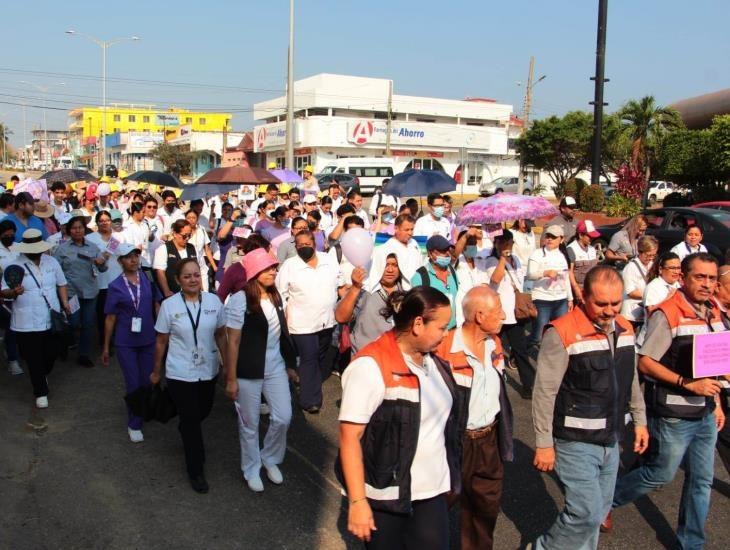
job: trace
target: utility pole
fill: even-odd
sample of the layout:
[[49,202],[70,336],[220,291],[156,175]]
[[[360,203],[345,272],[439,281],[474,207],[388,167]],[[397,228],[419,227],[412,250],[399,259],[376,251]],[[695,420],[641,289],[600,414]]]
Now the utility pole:
[[[520,134],[522,137],[528,128],[530,114],[532,103],[532,95],[535,58],[531,55],[530,60],[528,78],[523,105],[523,126]],[[520,155],[518,182],[518,194],[522,195],[524,188],[524,166]]]
[[387,118],[386,141],[386,156],[391,157],[391,144],[392,122],[392,107],[393,85],[393,81],[389,80],[388,98],[387,105]]
[[26,106],[24,102],[22,106],[23,120],[23,159],[24,169],[27,169],[28,160],[27,157],[27,146],[26,123]]
[[286,169],[295,170],[294,159],[294,65],[294,0],[290,0],[289,27],[288,71],[287,78],[287,104],[286,127]]
[[598,185],[602,168],[602,164],[601,160],[602,156],[602,131],[603,109],[609,103],[604,103],[604,82],[610,81],[604,78],[607,18],[608,0],[599,0],[597,31],[596,66],[595,75],[592,79],[595,84],[595,88],[594,101],[590,103],[594,106],[594,127],[592,143],[591,185]]

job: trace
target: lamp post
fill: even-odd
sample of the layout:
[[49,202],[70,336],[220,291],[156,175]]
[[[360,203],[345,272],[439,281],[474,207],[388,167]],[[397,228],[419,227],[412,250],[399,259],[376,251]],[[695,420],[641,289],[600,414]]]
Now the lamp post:
[[589,103],[594,106],[594,124],[591,151],[591,185],[599,185],[602,166],[602,142],[603,107],[609,104],[604,102],[604,83],[610,81],[604,77],[605,69],[606,32],[607,20],[608,0],[599,0],[598,11],[596,56],[596,67],[595,76],[591,78],[594,82],[594,101]]
[[[49,153],[49,149],[47,127],[47,99],[50,86],[46,85],[46,86],[39,85],[22,79],[19,83],[25,84],[33,87],[43,93],[43,125],[44,135],[43,139],[44,147],[39,147],[39,160],[42,160],[44,149],[47,156],[46,159],[46,169],[51,170],[51,156]],[[59,82],[57,86],[65,86],[65,82]]]
[[[521,137],[529,128],[529,122],[532,105],[533,90],[536,85],[543,81],[546,77],[546,75],[542,75],[535,81],[533,81],[534,73],[534,65],[535,59],[531,56],[528,76],[528,80],[525,91],[525,97],[523,107],[523,125],[521,133]],[[524,188],[524,166],[520,155],[520,162],[518,178],[518,194],[522,195]],[[521,86],[522,82],[518,82],[517,85]]]
[[294,88],[294,0],[290,0],[290,6],[288,62],[287,85],[287,104],[286,127],[286,169],[295,170],[294,159]]
[[106,69],[106,65],[107,49],[114,44],[125,41],[138,41],[141,39],[137,36],[121,37],[105,41],[91,35],[73,30],[67,30],[65,34],[80,36],[85,38],[97,44],[102,50],[102,122],[101,126],[102,136],[102,176],[106,176],[105,164],[106,166],[106,144],[105,140],[106,136],[106,96],[107,92]]

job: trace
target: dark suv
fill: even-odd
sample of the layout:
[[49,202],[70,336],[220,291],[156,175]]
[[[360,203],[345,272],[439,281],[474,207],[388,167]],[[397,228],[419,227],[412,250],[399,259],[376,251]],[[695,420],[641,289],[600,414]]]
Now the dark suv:
[[332,183],[337,182],[344,190],[346,194],[350,189],[354,187],[359,187],[360,182],[358,177],[350,174],[340,173],[333,173],[329,174],[320,174],[315,176],[318,180],[321,192],[327,191]]

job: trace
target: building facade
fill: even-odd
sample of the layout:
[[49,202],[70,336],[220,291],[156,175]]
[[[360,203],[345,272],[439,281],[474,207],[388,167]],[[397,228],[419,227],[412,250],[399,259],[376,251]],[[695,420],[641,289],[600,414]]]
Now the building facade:
[[[471,98],[457,100],[399,95],[393,93],[393,84],[391,80],[327,74],[321,74],[294,82],[295,122],[294,126],[295,168],[299,173],[306,164],[312,164],[316,172],[320,172],[339,158],[350,157],[390,157],[396,173],[408,168],[440,169],[464,182],[464,192],[475,192],[482,181],[490,181],[496,177],[518,175],[519,165],[513,145],[521,130],[521,123],[512,115],[512,106],[489,99]],[[267,164],[272,161],[283,167],[286,147],[286,98],[283,96],[254,105],[254,119],[263,122],[254,128],[254,152],[265,154]]]
[[[31,168],[39,170],[49,170],[55,167],[70,167],[69,131],[65,130],[47,130],[38,128],[32,130],[32,139],[28,151],[29,163]],[[68,162],[69,166],[65,166]]]
[[176,108],[162,109],[149,105],[127,105],[113,104],[106,107],[105,111],[99,106],[84,106],[73,109],[69,114],[69,138],[71,151],[78,164],[89,166],[96,166],[101,162],[99,145],[102,137],[103,121],[105,117],[107,135],[131,133],[158,133],[174,135],[180,127],[186,126],[195,131],[214,131],[221,132],[230,130],[231,113],[194,111]]

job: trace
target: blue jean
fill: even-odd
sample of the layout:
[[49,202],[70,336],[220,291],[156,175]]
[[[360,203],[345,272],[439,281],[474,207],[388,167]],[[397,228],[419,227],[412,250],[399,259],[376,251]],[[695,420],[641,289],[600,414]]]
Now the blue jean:
[[315,333],[291,335],[295,343],[299,356],[299,363],[298,367],[300,382],[299,404],[301,408],[306,409],[313,407],[321,407],[323,402],[322,383],[324,377],[325,361],[327,353],[332,341],[333,328],[327,328]]
[[576,441],[556,439],[555,444],[556,457],[555,470],[565,491],[565,507],[547,533],[539,537],[535,544],[535,549],[576,550],[597,549],[600,524],[610,509],[619,465],[619,446],[615,442],[611,447]]
[[549,322],[562,316],[568,312],[568,302],[566,298],[561,300],[534,300],[534,304],[538,314],[533,323],[532,331],[529,344],[532,346],[539,346],[544,328]]
[[80,330],[78,352],[78,357],[90,357],[92,331],[94,330],[96,312],[95,314],[96,297],[88,299],[83,299],[79,298],[80,308],[71,317],[70,321],[73,328]]
[[616,486],[613,506],[617,507],[634,501],[654,489],[669,483],[674,477],[684,458],[685,478],[681,498],[679,513],[677,535],[679,547],[685,550],[703,548],[705,539],[704,526],[707,517],[714,474],[714,450],[717,438],[717,431],[714,414],[709,414],[700,420],[688,420],[673,418],[649,418],[650,440],[650,449],[646,460],[641,467],[620,478]]

